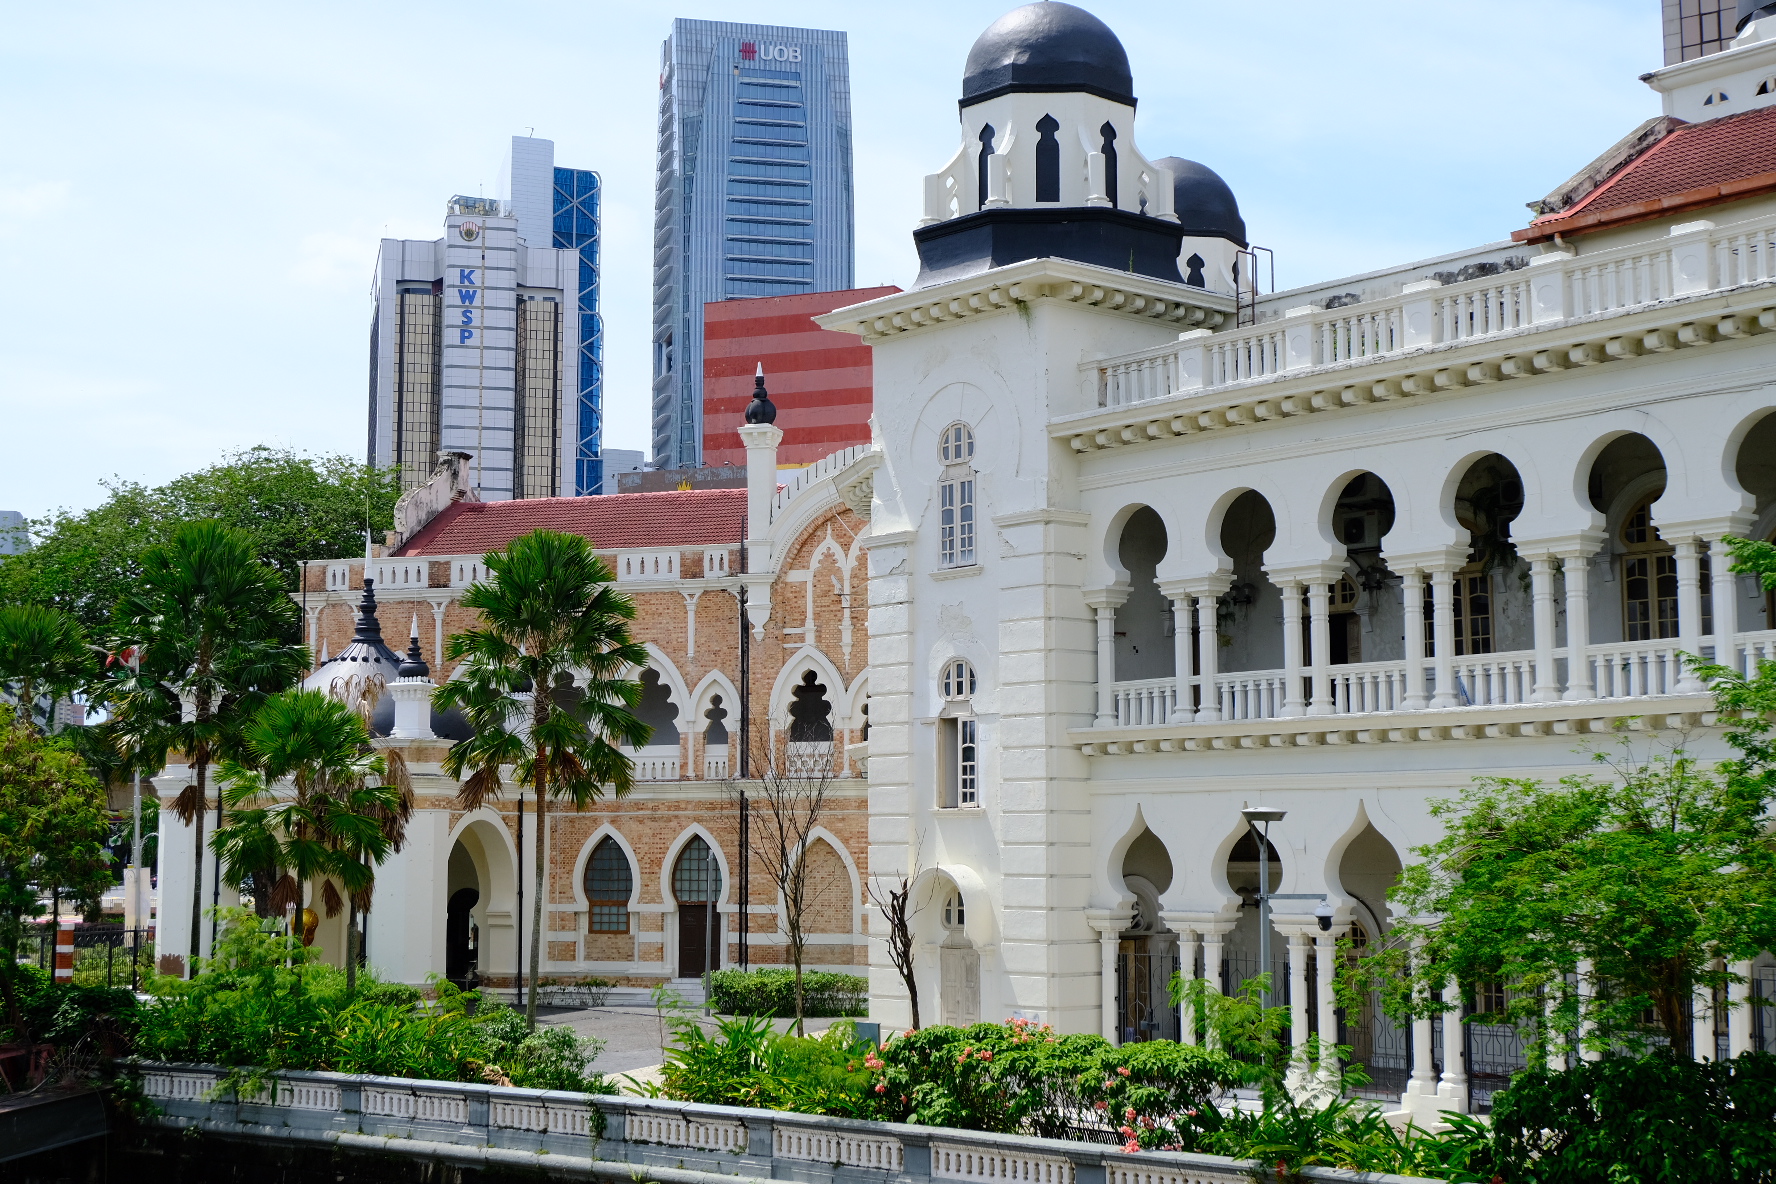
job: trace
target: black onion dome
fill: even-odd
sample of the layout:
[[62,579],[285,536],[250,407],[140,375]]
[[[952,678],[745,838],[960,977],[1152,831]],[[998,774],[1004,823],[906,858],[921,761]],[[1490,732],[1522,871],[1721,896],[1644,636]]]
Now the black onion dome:
[[1050,1],[1025,5],[1004,15],[979,36],[967,58],[961,104],[963,108],[1010,92],[1085,92],[1131,106],[1136,105],[1127,53],[1114,32],[1096,16],[1070,4]]
[[1735,33],[1742,32],[1745,26],[1755,19],[1776,12],[1776,0],[1738,0]]
[[1247,246],[1246,227],[1232,190],[1218,174],[1200,163],[1176,157],[1164,157],[1153,162],[1158,166],[1170,170],[1174,179],[1174,210],[1187,238],[1221,237],[1234,242],[1243,247]]

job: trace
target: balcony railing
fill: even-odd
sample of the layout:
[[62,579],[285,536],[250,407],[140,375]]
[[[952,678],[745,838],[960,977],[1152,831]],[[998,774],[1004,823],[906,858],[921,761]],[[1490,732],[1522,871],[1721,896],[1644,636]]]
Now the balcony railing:
[[[1592,699],[1616,700],[1677,694],[1683,670],[1682,649],[1676,638],[1587,646],[1583,659],[1591,674]],[[1535,702],[1537,668],[1533,650],[1455,657],[1450,662],[1454,707],[1508,707]],[[1328,673],[1334,715],[1359,715],[1407,711],[1407,663],[1401,660],[1330,666]],[[1213,677],[1215,694],[1223,722],[1284,718],[1288,675],[1283,670],[1221,672]],[[1157,726],[1168,722],[1181,694],[1193,709],[1200,680],[1167,678],[1115,682],[1111,693],[1117,727]],[[1776,629],[1739,633],[1723,663],[1745,674],[1754,674],[1760,662],[1776,660]],[[1437,693],[1437,661],[1426,658],[1421,686],[1428,706]],[[1565,647],[1555,652],[1554,684],[1569,687]],[[1311,703],[1311,670],[1302,668],[1301,708]],[[1712,640],[1701,647],[1703,658],[1715,659]]]
[[1084,364],[1083,369],[1097,378],[1099,406],[1115,408],[1272,378],[1289,371],[1354,363],[1431,347],[1487,338],[1701,293],[1776,280],[1776,219],[1765,218],[1716,229],[1704,221],[1655,243],[1638,243],[1584,255],[1542,255],[1527,268],[1449,285],[1430,280],[1408,284],[1399,296],[1331,309],[1305,306],[1241,330],[1190,333],[1162,346]]

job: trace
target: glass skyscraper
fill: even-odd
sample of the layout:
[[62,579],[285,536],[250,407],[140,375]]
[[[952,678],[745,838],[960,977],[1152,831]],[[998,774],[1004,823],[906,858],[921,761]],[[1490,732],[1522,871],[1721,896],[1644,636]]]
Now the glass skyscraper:
[[678,18],[663,48],[657,165],[654,298],[653,449],[656,467],[697,467],[701,448],[703,305],[727,299],[849,289],[853,286],[853,190],[847,38],[840,32]]
[[574,495],[588,495],[602,491],[602,323],[598,310],[600,177],[594,171],[554,168],[553,211],[553,246],[578,252],[577,314],[578,336],[576,359],[571,368],[576,380],[577,399],[572,421],[578,429],[574,461]]

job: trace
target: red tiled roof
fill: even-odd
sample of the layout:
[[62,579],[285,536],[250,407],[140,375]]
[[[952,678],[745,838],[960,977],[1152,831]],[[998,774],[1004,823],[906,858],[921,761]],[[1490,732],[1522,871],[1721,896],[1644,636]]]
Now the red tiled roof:
[[1735,115],[1679,127],[1621,168],[1573,207],[1539,218],[1512,236],[1520,241],[1541,241],[1557,233],[1567,234],[1643,220],[1776,190],[1776,107],[1767,107]]
[[563,498],[527,499],[493,502],[457,502],[446,508],[393,554],[400,556],[485,553],[500,550],[514,538],[540,528],[582,535],[600,549],[738,544],[745,534],[746,489],[708,489]]

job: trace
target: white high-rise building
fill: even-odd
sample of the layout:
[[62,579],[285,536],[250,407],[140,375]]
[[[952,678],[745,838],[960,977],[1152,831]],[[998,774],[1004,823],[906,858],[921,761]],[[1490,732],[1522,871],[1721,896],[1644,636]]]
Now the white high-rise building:
[[514,136],[505,180],[506,199],[454,196],[449,203],[442,237],[435,240],[382,240],[377,268],[372,342],[368,461],[400,468],[403,489],[423,484],[442,450],[470,455],[469,483],[484,501],[597,493],[602,483],[599,406],[601,333],[597,309],[597,174],[555,167],[551,140]]

